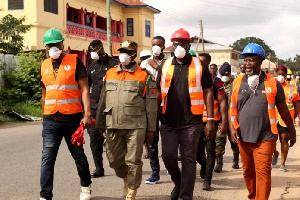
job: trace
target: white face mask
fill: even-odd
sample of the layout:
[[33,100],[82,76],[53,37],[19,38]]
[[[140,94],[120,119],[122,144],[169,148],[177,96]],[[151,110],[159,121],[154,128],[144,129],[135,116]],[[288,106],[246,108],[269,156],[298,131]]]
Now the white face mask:
[[158,45],[154,45],[152,48],[153,55],[155,56],[159,56],[161,53],[161,49]]
[[179,45],[178,45],[175,50],[174,53],[175,57],[180,59],[184,57],[186,54],[186,50],[182,47]]
[[289,75],[287,75],[286,78],[289,79],[292,77]]
[[300,76],[296,76],[296,79],[300,79]]
[[98,60],[99,59],[99,55],[95,52],[91,52],[91,58],[94,60]]
[[230,80],[231,79],[227,76],[222,76],[221,79],[223,83],[228,83]]
[[259,76],[255,74],[251,76],[248,76],[248,85],[253,88],[259,84]]
[[60,56],[62,52],[61,53],[61,49],[60,51],[57,47],[51,47],[49,51],[49,56],[53,59],[58,59]]
[[120,63],[124,66],[128,65],[131,61],[131,57],[126,53],[120,53],[119,56]]
[[281,83],[283,83],[285,80],[284,76],[280,75],[278,75],[277,80]]

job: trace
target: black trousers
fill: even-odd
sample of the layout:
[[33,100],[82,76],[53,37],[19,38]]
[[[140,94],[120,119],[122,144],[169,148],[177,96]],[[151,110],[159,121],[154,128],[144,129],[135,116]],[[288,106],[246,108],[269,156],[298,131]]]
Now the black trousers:
[[152,176],[158,177],[159,179],[160,175],[160,167],[158,155],[159,155],[158,150],[159,135],[158,132],[154,135],[152,143],[148,145],[149,149],[149,154],[150,164],[152,171]]
[[[216,152],[215,154],[216,143],[215,141],[216,137],[214,137],[210,139],[206,139],[205,134],[205,127],[206,123],[204,123],[202,128],[201,133],[198,144],[197,153],[197,161],[201,166],[201,168],[206,168],[206,173],[204,179],[208,181],[210,181],[212,178],[213,171],[215,164]],[[219,122],[215,122],[215,131],[217,132],[219,124]],[[206,152],[205,154],[205,150],[206,148]]]
[[87,130],[90,137],[90,147],[92,152],[94,163],[96,168],[103,168],[103,147],[104,139],[100,136],[99,131],[99,129],[95,128],[95,125],[93,125]]
[[[202,128],[202,124],[173,127],[162,124],[161,127],[161,132],[162,156],[166,169],[170,172],[171,178],[175,185],[180,185],[179,198],[189,200],[193,199],[193,194],[196,177],[196,155],[199,137]],[[181,157],[182,163],[182,170],[180,170],[178,163],[178,148],[180,144]]]

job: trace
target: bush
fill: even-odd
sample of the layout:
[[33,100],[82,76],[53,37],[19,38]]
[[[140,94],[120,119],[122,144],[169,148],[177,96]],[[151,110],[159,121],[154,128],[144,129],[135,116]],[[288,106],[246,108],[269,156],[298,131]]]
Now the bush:
[[20,53],[17,59],[17,63],[18,69],[11,68],[13,67],[8,67],[2,76],[4,85],[0,91],[0,100],[6,105],[12,105],[21,102],[30,100],[31,101],[41,101],[40,72],[40,66],[43,59],[42,53],[33,52],[29,53]]
[[27,102],[23,102],[15,104],[11,109],[23,115],[28,115],[38,117],[42,117],[42,111],[41,102],[33,101],[25,101]]

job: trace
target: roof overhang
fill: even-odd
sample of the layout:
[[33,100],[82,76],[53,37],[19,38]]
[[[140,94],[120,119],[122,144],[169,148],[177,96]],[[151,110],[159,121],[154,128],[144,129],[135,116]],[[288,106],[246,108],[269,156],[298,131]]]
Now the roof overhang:
[[127,5],[119,2],[115,0],[111,0],[111,4],[112,3],[119,6],[126,8],[145,8],[150,10],[156,14],[159,14],[161,11],[151,6],[147,5]]

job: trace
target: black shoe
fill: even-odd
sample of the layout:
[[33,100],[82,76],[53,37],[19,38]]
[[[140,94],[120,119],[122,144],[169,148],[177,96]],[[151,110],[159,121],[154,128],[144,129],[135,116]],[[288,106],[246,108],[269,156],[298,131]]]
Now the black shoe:
[[98,169],[94,170],[94,171],[91,175],[92,179],[93,178],[103,177],[104,175],[104,169],[103,168],[101,169],[102,168]]
[[239,162],[234,160],[233,163],[232,168],[235,169],[239,169]]
[[175,186],[172,191],[171,193],[171,197],[170,200],[178,200],[179,195],[180,185],[175,185]]
[[223,156],[221,155],[217,155],[216,159],[217,157],[217,163],[215,169],[214,167],[214,172],[218,173],[222,172],[223,164]]
[[211,189],[211,181],[204,180],[202,188],[203,190],[210,191]]
[[203,180],[206,174],[206,169],[203,167],[202,166],[200,172],[200,176]]

